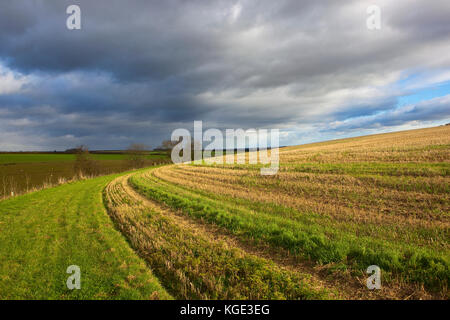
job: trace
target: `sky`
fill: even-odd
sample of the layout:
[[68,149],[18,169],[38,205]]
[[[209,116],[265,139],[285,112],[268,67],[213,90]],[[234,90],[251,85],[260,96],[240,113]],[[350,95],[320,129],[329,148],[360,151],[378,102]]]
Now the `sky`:
[[[280,145],[293,145],[325,140],[440,125],[450,122],[450,1],[408,0],[385,1],[287,0],[230,1],[182,0],[149,1],[89,0],[1,0],[0,5],[0,151],[63,150],[83,144],[92,149],[122,149],[135,142],[157,147],[177,128],[191,129],[195,120],[202,120],[204,129],[280,129]],[[68,6],[74,4],[81,8],[81,29],[69,30],[66,25]],[[367,8],[372,5],[380,7],[380,29],[370,30],[367,26]]]

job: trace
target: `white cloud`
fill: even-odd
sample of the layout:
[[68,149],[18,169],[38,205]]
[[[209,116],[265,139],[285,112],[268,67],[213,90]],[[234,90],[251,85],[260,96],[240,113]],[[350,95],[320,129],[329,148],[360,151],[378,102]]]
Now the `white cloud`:
[[29,77],[16,73],[5,67],[0,64],[0,95],[4,94],[8,94],[15,93],[21,91],[22,87],[29,82]]
[[235,23],[237,19],[238,19],[240,15],[242,10],[242,5],[239,3],[235,3],[231,8],[229,14],[229,23],[233,24],[234,23]]

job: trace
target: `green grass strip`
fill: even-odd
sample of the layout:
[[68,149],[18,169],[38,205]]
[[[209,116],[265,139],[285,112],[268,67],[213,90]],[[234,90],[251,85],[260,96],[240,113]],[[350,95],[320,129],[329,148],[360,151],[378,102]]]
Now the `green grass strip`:
[[[158,280],[151,272],[143,260],[138,257],[121,234],[114,227],[104,208],[102,200],[102,189],[118,175],[111,175],[64,185],[21,196],[0,202],[0,299],[146,299],[158,297],[162,299],[171,299],[170,295],[163,289]],[[66,285],[66,280],[70,275],[65,272],[69,265],[78,265],[81,270],[81,290],[69,290]]]

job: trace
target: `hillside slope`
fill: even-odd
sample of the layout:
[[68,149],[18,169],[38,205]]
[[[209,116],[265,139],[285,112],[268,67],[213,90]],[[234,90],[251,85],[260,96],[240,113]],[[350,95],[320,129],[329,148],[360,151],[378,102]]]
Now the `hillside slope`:
[[[442,298],[446,296],[450,272],[449,228],[450,190],[450,127],[433,128],[340,140],[282,149],[280,153],[280,170],[276,176],[261,176],[258,166],[244,165],[177,165],[167,166],[131,176],[128,182],[134,189],[158,207],[158,214],[175,216],[188,221],[180,226],[179,232],[189,234],[192,225],[225,235],[229,246],[244,250],[295,274],[311,276],[316,289],[321,286],[329,292],[339,292],[343,298]],[[366,270],[372,264],[382,268],[382,290],[370,291],[365,286]],[[194,291],[208,296],[204,281],[193,273],[182,276],[194,285]],[[229,266],[231,270],[245,274],[245,270]],[[161,258],[170,264],[174,255]],[[294,297],[281,290],[280,295],[289,298]],[[148,256],[149,264],[156,263],[153,257]],[[196,245],[191,243],[189,251],[195,251]],[[149,242],[157,241],[150,236]]]

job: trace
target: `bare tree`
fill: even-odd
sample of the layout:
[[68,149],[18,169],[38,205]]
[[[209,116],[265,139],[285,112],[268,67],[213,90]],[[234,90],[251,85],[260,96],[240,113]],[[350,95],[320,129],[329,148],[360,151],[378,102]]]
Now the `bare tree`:
[[139,144],[135,143],[136,144],[131,144],[126,151],[128,160],[130,167],[135,168],[140,168],[144,166],[147,154],[150,147],[143,144]]
[[163,150],[166,150],[169,154],[173,148],[174,147],[180,142],[178,141],[174,141],[176,142],[169,140],[164,140],[159,148]]
[[[180,137],[179,141],[164,140],[159,148],[166,151],[169,155],[170,157],[172,149],[177,145],[177,144],[181,142],[181,140],[188,141],[188,143],[190,138],[190,143],[191,159],[194,160],[194,150],[198,150],[202,151],[202,143],[203,142],[194,140],[193,138],[185,137],[184,138]],[[182,155],[182,150],[181,153]]]
[[99,168],[98,164],[92,157],[88,150],[87,146],[81,145],[75,149],[75,158],[74,169],[75,173],[80,176],[84,175],[93,176],[99,174]]

